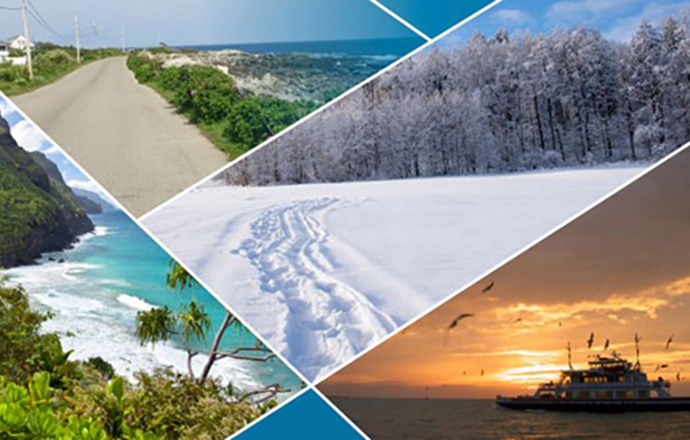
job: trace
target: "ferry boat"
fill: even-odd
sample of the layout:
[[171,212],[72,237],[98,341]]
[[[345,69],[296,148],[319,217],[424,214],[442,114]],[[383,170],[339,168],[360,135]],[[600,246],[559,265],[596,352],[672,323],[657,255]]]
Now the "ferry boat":
[[610,358],[598,355],[588,362],[590,368],[583,370],[573,369],[562,371],[560,381],[541,384],[534,395],[526,395],[515,397],[496,396],[496,404],[500,407],[518,410],[533,410],[606,413],[639,412],[657,412],[690,411],[690,398],[673,398],[670,393],[671,383],[660,377],[656,380],[650,380],[641,368],[639,362],[633,365],[614,352]]

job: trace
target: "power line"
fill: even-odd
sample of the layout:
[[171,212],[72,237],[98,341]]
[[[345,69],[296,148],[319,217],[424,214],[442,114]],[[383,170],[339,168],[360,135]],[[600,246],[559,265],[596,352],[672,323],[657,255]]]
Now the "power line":
[[33,14],[31,10],[27,10],[28,15],[43,29],[47,32],[54,37],[55,37],[60,40],[65,40],[67,37],[48,27],[43,23]]
[[13,11],[20,11],[21,9],[22,8],[16,7],[14,7],[0,6],[0,10]]
[[68,37],[58,31],[52,26],[48,22],[41,14],[31,1],[32,0],[27,0],[29,7],[28,13],[36,20],[38,24],[54,36],[64,40],[68,39]]

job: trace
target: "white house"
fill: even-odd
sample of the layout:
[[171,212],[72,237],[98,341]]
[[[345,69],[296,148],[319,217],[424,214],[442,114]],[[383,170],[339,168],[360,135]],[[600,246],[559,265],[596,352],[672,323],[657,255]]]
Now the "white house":
[[4,41],[0,41],[0,63],[4,63],[8,61],[9,61],[9,52],[10,50],[9,43]]
[[9,42],[5,41],[0,41],[0,64],[5,63],[10,63],[14,65],[27,65],[27,56],[13,57],[10,56],[10,52],[11,46]]
[[[21,51],[25,51],[27,47],[27,39],[22,35],[18,35],[20,36],[15,36],[10,38],[8,41],[9,47],[12,49],[20,50]],[[31,47],[33,48],[35,44],[31,43]]]

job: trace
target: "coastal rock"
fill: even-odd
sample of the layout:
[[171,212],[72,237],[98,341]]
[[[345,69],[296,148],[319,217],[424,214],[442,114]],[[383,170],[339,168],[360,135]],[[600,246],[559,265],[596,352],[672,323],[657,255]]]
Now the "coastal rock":
[[65,183],[57,167],[45,155],[35,152],[30,154],[20,147],[12,136],[8,123],[0,117],[0,210],[3,214],[0,220],[0,266],[7,268],[31,263],[43,253],[63,250],[72,246],[78,236],[94,230],[94,225],[72,191]]
[[165,68],[187,65],[198,65],[215,67],[234,79],[237,86],[241,91],[263,96],[268,96],[290,101],[307,100],[322,102],[328,100],[327,96],[335,91],[343,91],[348,89],[389,64],[392,60],[386,57],[358,56],[339,54],[325,54],[315,55],[296,53],[254,53],[231,49],[205,51],[185,50],[160,53],[143,52],[142,56],[160,61]]

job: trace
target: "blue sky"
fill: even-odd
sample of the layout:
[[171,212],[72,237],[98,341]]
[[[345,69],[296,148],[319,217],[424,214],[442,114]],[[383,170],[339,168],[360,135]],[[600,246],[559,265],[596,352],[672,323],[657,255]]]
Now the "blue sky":
[[111,200],[105,193],[100,185],[90,179],[77,168],[71,160],[67,158],[60,148],[45,137],[40,130],[37,130],[32,122],[24,118],[17,110],[13,103],[0,95],[0,113],[5,120],[9,123],[12,135],[20,146],[25,150],[30,152],[35,151],[39,151],[45,154],[53,162],[58,166],[65,180],[69,186],[88,190],[99,194],[107,200]]
[[690,11],[690,0],[659,0],[655,1],[635,0],[565,0],[561,1],[529,0],[504,0],[501,4],[459,29],[446,39],[445,44],[455,44],[466,39],[478,30],[488,35],[493,35],[499,28],[504,28],[512,32],[527,29],[533,33],[549,31],[555,28],[566,28],[582,24],[599,29],[607,38],[618,41],[625,41],[629,39],[643,19],[656,23],[669,16],[679,17],[683,12]]
[[[414,34],[367,0],[126,0],[106,1],[84,0],[30,0],[37,11],[60,36],[53,35],[31,19],[32,32],[37,40],[48,40],[63,44],[73,44],[74,16],[78,12],[85,47],[98,44],[92,23],[97,23],[103,46],[120,46],[120,25],[124,23],[127,46],[153,46],[161,40],[171,45],[186,45],[356,39],[399,37],[410,37]],[[21,32],[21,21],[18,11],[0,10],[0,29],[4,38]],[[20,0],[0,0],[0,6],[16,6]]]

